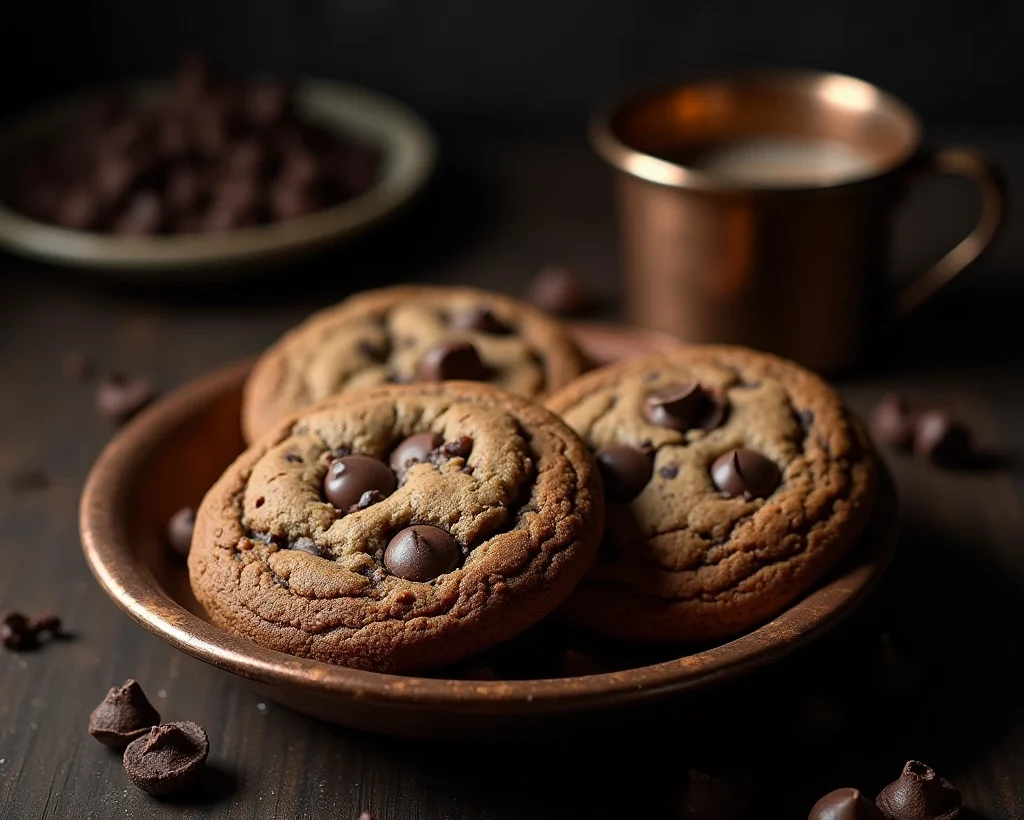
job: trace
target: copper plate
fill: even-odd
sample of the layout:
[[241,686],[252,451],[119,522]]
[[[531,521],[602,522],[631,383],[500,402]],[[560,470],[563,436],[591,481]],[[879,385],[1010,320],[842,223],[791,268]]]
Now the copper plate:
[[[183,505],[197,505],[206,490],[243,447],[239,424],[241,386],[251,364],[245,361],[200,378],[162,399],[124,428],[106,447],[91,471],[81,500],[80,525],[84,551],[92,572],[113,600],[141,625],[181,651],[254,682],[264,696],[325,720],[377,733],[430,738],[520,735],[557,728],[576,718],[589,720],[633,704],[689,695],[766,666],[825,634],[863,602],[887,567],[895,546],[895,496],[886,479],[872,525],[848,563],[825,584],[768,624],[733,641],[672,661],[618,672],[574,678],[518,681],[466,681],[385,675],[337,667],[269,650],[207,623],[190,592],[185,568],[170,559],[161,539],[169,516]],[[594,360],[605,361],[661,350],[677,344],[661,336],[593,325],[577,326],[578,339]]]

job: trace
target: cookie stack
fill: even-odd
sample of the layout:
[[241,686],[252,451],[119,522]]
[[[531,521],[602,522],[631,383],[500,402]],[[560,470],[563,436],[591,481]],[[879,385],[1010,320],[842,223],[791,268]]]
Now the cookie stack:
[[243,400],[243,430],[250,445],[209,492],[198,511],[189,562],[192,588],[214,623],[266,646],[316,660],[383,672],[410,673],[444,667],[513,638],[543,620],[569,624],[581,633],[662,646],[722,638],[759,626],[808,591],[854,545],[872,511],[877,466],[869,441],[832,390],[815,376],[787,361],[736,347],[693,347],[588,372],[568,333],[554,319],[514,299],[469,289],[400,287],[360,294],[309,319],[265,352],[252,371]]

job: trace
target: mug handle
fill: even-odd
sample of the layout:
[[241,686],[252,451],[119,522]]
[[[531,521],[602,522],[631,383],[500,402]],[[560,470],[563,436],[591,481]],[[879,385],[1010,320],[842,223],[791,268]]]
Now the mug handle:
[[981,213],[977,224],[971,232],[933,266],[918,276],[897,292],[891,308],[890,319],[894,321],[905,317],[930,298],[984,252],[990,246],[1004,222],[1006,199],[1006,186],[999,172],[979,151],[967,147],[949,147],[922,156],[916,165],[919,173],[935,173],[965,177],[976,185],[981,195]]

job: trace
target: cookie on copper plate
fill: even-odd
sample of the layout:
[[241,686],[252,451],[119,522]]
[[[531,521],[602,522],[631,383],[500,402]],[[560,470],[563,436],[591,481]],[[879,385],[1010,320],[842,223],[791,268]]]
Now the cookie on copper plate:
[[486,384],[456,382],[387,386],[345,393],[280,423],[229,467],[203,500],[197,514],[189,564],[192,590],[215,624],[267,647],[331,663],[384,672],[414,672],[451,663],[517,634],[558,607],[593,561],[603,524],[603,499],[598,471],[587,448],[571,430],[545,408]]
[[867,436],[832,389],[818,377],[792,362],[743,348],[694,346],[656,357],[620,363],[582,376],[546,401],[592,447],[602,472],[607,493],[606,533],[596,563],[562,609],[569,619],[582,627],[616,637],[647,641],[702,641],[736,634],[765,622],[805,593],[851,549],[865,527],[875,498],[877,461]]
[[523,302],[497,294],[462,287],[398,286],[360,293],[316,314],[286,334],[260,356],[245,387],[242,416],[243,434],[251,443],[282,418],[302,408],[344,391],[388,383],[451,380],[484,381],[528,398],[541,397],[576,377],[583,369],[583,358],[563,327],[553,318]]

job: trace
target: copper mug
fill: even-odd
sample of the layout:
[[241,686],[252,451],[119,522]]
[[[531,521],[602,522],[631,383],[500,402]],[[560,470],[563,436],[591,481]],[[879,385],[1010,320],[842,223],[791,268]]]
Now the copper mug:
[[[910,313],[988,248],[1003,220],[1004,195],[999,176],[981,155],[968,147],[922,151],[920,121],[905,104],[869,83],[842,75],[801,71],[775,71],[740,74],[630,94],[601,109],[592,120],[590,134],[595,149],[616,169],[627,317],[634,324],[675,334],[688,341],[742,344],[779,353],[825,373],[855,362],[875,327]],[[885,292],[886,271],[893,214],[908,184],[922,173],[958,174],[975,182],[981,194],[981,217],[973,231],[932,267],[896,293]]]

